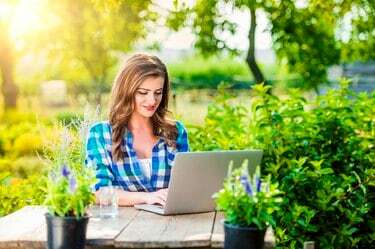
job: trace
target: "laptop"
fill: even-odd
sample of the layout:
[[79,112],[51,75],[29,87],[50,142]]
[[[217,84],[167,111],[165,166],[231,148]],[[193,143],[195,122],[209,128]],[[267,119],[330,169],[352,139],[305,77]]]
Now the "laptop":
[[250,173],[254,173],[256,166],[260,164],[263,153],[262,150],[242,150],[240,151],[220,151],[198,152],[186,152],[176,153],[174,164],[171,171],[171,176],[168,189],[168,193],[166,203],[164,207],[160,205],[140,204],[134,206],[135,208],[156,213],[162,215],[182,214],[208,212],[214,211],[216,206],[212,195],[220,190],[223,186],[223,181],[227,175],[229,162],[233,161],[233,167],[241,167],[243,160],[248,159]]

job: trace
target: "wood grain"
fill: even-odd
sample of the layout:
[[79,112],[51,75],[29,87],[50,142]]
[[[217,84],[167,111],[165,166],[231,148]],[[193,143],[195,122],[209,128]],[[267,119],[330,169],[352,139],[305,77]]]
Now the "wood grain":
[[163,216],[143,211],[140,211],[136,218],[127,226],[115,240],[115,247],[126,248],[160,248],[167,247],[171,248],[192,247],[210,247],[210,242],[211,234],[214,218],[214,212],[207,213],[169,216]]
[[47,209],[41,206],[27,206],[15,212],[4,217],[0,218],[0,248],[8,249],[9,248],[44,248],[45,244],[45,234],[44,237],[40,233],[41,228],[45,223],[45,217],[44,215],[47,211]]
[[[119,216],[115,218],[107,218],[103,219],[98,216],[98,206],[90,209],[92,215],[89,221],[87,235],[87,248],[187,248],[193,247],[196,248],[223,248],[224,242],[223,213],[207,213],[167,216],[163,216],[144,211],[139,211],[131,207],[123,207],[119,209]],[[28,248],[34,249],[39,248],[45,248],[46,242],[46,223],[44,214],[47,212],[46,208],[41,206],[27,206],[7,216],[0,218],[0,249],[5,249]],[[272,229],[268,229],[265,238],[265,248],[273,248],[275,244],[274,237],[272,233]]]
[[118,217],[112,218],[101,218],[97,215],[99,212],[99,208],[96,206],[90,210],[93,214],[89,221],[87,233],[87,245],[106,246],[114,245],[114,240],[121,232],[137,215],[139,211],[134,208],[130,207],[123,207],[119,208],[119,213]]

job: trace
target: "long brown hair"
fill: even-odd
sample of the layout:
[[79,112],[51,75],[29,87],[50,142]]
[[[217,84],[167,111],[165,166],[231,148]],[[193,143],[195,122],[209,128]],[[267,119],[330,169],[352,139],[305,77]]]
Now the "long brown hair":
[[177,129],[174,121],[167,118],[168,110],[168,103],[170,86],[168,74],[166,67],[162,61],[156,56],[145,54],[135,54],[129,58],[119,72],[115,80],[112,88],[109,121],[112,127],[112,154],[115,161],[124,160],[124,153],[121,148],[124,134],[127,130],[127,126],[131,116],[135,108],[135,93],[138,87],[149,77],[162,77],[164,81],[162,97],[160,104],[151,119],[154,135],[163,137],[169,146],[175,147],[177,135]]

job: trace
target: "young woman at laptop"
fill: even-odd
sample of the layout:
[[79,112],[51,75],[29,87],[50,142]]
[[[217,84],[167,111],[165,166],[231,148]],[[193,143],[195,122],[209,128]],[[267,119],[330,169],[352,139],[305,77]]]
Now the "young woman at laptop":
[[128,59],[117,75],[112,88],[109,121],[100,122],[93,125],[90,130],[87,142],[86,165],[93,165],[96,169],[97,182],[95,188],[97,197],[100,187],[111,185],[120,187],[118,191],[119,205],[130,206],[137,204],[157,204],[164,205],[167,195],[167,191],[170,175],[176,152],[184,152],[189,150],[187,132],[183,125],[179,122],[168,118],[168,100],[170,85],[166,66],[155,56],[143,54],[136,54]]

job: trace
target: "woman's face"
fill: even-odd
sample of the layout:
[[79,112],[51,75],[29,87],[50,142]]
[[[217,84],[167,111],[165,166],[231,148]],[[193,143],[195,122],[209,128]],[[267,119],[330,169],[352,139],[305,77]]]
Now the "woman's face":
[[158,107],[162,99],[163,91],[164,79],[161,77],[149,77],[138,87],[135,93],[135,113],[144,117],[150,118],[154,114]]

